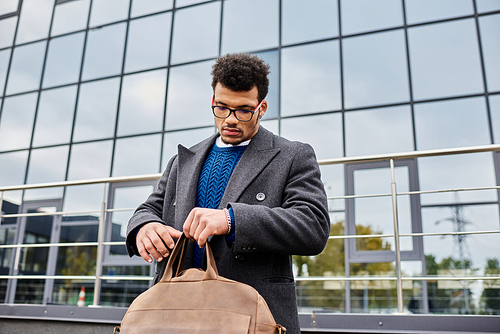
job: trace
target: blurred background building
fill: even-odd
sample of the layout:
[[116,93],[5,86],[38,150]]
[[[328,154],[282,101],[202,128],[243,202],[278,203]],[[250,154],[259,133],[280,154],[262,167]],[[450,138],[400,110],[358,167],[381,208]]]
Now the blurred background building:
[[[399,233],[428,233],[432,234],[400,237],[402,276],[415,278],[403,280],[404,311],[412,313],[500,315],[500,280],[469,279],[459,280],[452,278],[500,276],[500,233],[499,212],[500,157],[494,144],[500,144],[500,0],[491,0],[1,0],[0,5],[0,188],[3,200],[0,230],[0,255],[0,304],[76,304],[82,286],[86,288],[87,304],[93,304],[94,282],[70,277],[96,274],[97,240],[103,185],[98,184],[9,191],[9,186],[161,173],[180,143],[188,147],[215,132],[211,110],[211,70],[215,57],[232,52],[248,52],[259,55],[271,66],[269,108],[261,124],[283,137],[312,144],[319,160],[489,146],[492,151],[419,157],[395,160],[395,181],[399,192],[420,191],[425,193],[398,196]],[[395,280],[368,280],[372,277],[395,277],[395,241],[393,234],[391,197],[342,198],[346,196],[391,193],[391,175],[388,161],[322,165],[323,180],[330,199],[333,235],[382,235],[378,237],[352,239],[332,238],[324,252],[316,257],[294,257],[300,312],[391,313],[397,311]],[[122,244],[103,247],[101,274],[107,276],[98,290],[100,305],[124,307],[149,286],[154,267],[137,258],[129,259]],[[104,220],[104,241],[123,241],[130,212],[154,189],[156,180],[111,183],[104,194],[108,212]],[[8,245],[57,243],[80,242],[84,245],[14,249]],[[63,215],[14,216],[19,213],[51,213],[70,212]],[[430,193],[426,191],[465,188],[477,190]],[[129,280],[108,279],[113,276],[132,276]],[[35,275],[33,279],[9,278],[21,275]],[[367,280],[338,279],[364,276]],[[44,279],[44,275],[70,278]]]

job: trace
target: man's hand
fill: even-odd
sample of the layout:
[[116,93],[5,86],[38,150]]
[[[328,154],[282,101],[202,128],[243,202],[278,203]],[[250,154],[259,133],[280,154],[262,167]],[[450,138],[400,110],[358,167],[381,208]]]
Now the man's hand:
[[201,248],[203,248],[208,238],[212,235],[225,235],[228,231],[228,225],[225,214],[223,210],[202,208],[194,208],[188,216],[183,226],[184,235],[191,241],[196,241]]
[[151,256],[159,262],[169,255],[169,249],[174,248],[175,244],[172,238],[181,238],[182,232],[178,231],[171,227],[160,223],[152,222],[146,224],[140,228],[136,238],[136,243],[139,253],[143,259],[150,263],[152,262]]

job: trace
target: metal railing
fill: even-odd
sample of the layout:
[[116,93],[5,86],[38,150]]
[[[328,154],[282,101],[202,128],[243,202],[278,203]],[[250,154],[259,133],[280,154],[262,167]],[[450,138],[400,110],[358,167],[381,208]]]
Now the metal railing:
[[[451,149],[445,149],[365,156],[333,159],[319,160],[319,165],[346,164],[363,163],[379,161],[389,161],[391,173],[391,193],[360,195],[353,195],[329,197],[328,200],[376,197],[392,197],[392,212],[394,233],[390,234],[355,235],[346,235],[330,236],[329,240],[393,237],[395,249],[396,276],[365,276],[361,277],[333,276],[296,277],[296,281],[396,281],[398,313],[403,313],[403,302],[402,281],[409,280],[431,280],[435,281],[444,280],[457,280],[461,281],[474,280],[498,280],[500,276],[455,276],[451,277],[419,276],[408,276],[402,277],[401,264],[401,252],[399,242],[400,237],[460,235],[483,234],[500,234],[500,230],[459,232],[409,233],[399,233],[398,223],[397,196],[404,195],[414,195],[449,192],[500,189],[500,186],[452,189],[444,189],[428,191],[421,191],[397,192],[395,179],[394,160],[438,156],[500,151],[500,145],[481,146]],[[0,249],[9,248],[16,250],[14,267],[18,266],[21,248],[77,246],[97,246],[96,268],[95,275],[80,276],[58,275],[0,275],[0,279],[66,279],[91,280],[95,281],[93,306],[99,305],[99,293],[102,280],[110,279],[117,280],[152,280],[152,277],[140,276],[112,276],[102,275],[103,246],[125,245],[125,242],[104,242],[104,233],[105,217],[107,213],[122,211],[131,211],[136,208],[106,209],[106,200],[108,185],[112,183],[156,180],[160,178],[162,173],[138,176],[104,178],[78,181],[71,181],[0,187],[0,207],[1,209],[5,192],[11,191],[98,184],[104,184],[102,203],[100,210],[80,211],[62,211],[45,213],[2,214],[0,210],[0,218],[14,218],[34,216],[48,216],[99,213],[98,242],[83,242],[31,244],[20,243],[12,245],[0,245]]]

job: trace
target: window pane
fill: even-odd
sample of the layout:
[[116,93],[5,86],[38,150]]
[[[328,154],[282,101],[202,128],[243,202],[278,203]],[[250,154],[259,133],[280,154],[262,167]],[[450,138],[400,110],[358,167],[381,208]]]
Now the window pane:
[[[52,148],[36,149],[32,150],[28,170],[28,175],[27,184],[34,183],[43,183],[64,181],[65,177],[68,156],[69,146],[61,146]],[[46,198],[61,198],[63,193],[63,188],[59,187],[57,188],[35,189],[25,191],[24,200],[32,200]]]
[[481,70],[475,24],[473,19],[466,19],[457,21],[417,27],[408,29],[411,68],[413,84],[414,99],[423,99],[454,95],[479,93],[483,91]]
[[48,35],[50,23],[51,22],[54,0],[23,0],[21,9],[19,25],[16,38],[16,44],[19,44],[32,41],[39,39],[46,38]]
[[171,23],[172,14],[169,13],[157,15],[131,21],[129,28],[129,35],[127,45],[127,52],[125,66],[125,71],[129,72],[141,70],[149,68],[161,67],[167,65],[169,51]]
[[489,101],[491,114],[493,131],[494,143],[500,143],[500,95],[490,95],[489,97]]
[[[495,176],[492,153],[477,153],[475,154],[467,154],[447,156],[419,158],[418,163],[420,190],[424,191],[429,190],[458,189],[495,186]],[[480,191],[470,191],[427,194],[421,194],[421,200],[422,204],[461,203],[487,201],[497,201],[496,190],[482,190]]]
[[40,79],[46,47],[46,42],[36,43],[14,48],[14,52],[9,77],[7,84],[7,94],[13,94],[38,89],[40,85]]
[[8,49],[0,51],[0,96],[3,95],[4,90],[5,86],[5,82],[11,53],[11,49]]
[[[334,165],[326,165],[320,166],[321,174],[321,179],[323,183],[328,197],[344,196],[345,192],[344,181],[344,166],[340,164]],[[345,210],[345,199],[329,199],[328,204],[330,212],[334,210]],[[335,220],[331,212],[331,218],[332,224]],[[345,222],[345,217],[342,217],[342,222]],[[345,234],[343,228],[341,234]]]
[[86,49],[85,60],[82,78],[84,80],[114,75],[121,73],[123,57],[124,42],[126,25],[125,23],[116,24],[116,25],[109,26],[99,29],[89,31]]
[[216,2],[179,10],[175,14],[173,39],[172,50],[172,63],[178,63],[207,58],[215,57],[218,55],[220,16],[220,2]]
[[72,128],[77,86],[64,87],[64,88],[42,91],[37,116],[34,135],[33,146],[41,146],[65,143],[69,143]]
[[[279,12],[279,4],[277,0],[241,0],[237,1],[228,1],[224,2],[224,12],[222,26],[222,54],[277,47],[279,43],[278,24]],[[249,18],[259,18],[252,24],[241,24],[241,13],[245,13],[244,15]]]
[[167,96],[167,103],[166,126],[167,130],[200,126],[214,125],[214,117],[210,108],[211,99],[213,92],[211,85],[212,79],[210,74],[213,61],[209,61],[200,63],[177,67],[170,68],[169,88]]
[[278,100],[279,102],[279,87],[278,89],[279,81],[279,55],[278,51],[268,51],[255,54],[261,58],[270,66],[270,72],[268,76],[269,80],[269,90],[267,95],[265,99],[268,103],[268,108],[262,120],[278,117],[279,113]]
[[4,104],[0,122],[0,150],[11,150],[23,148],[28,148],[30,144],[34,117],[38,94],[36,93],[33,93],[6,98],[4,100]]
[[333,37],[338,35],[338,7],[336,1],[326,0],[319,0],[306,2],[301,0],[288,0],[282,2],[282,43],[285,44],[297,43],[317,39]]
[[61,4],[57,5],[55,9],[53,22],[52,26],[51,35],[53,36],[70,32],[85,29],[87,26],[89,12],[90,0],[82,0],[78,1],[71,1]]
[[133,134],[156,131],[162,131],[166,78],[166,70],[155,71],[125,76],[124,75],[121,98],[118,127],[118,136]]
[[92,5],[90,21],[90,26],[93,27],[105,24],[122,20],[127,19],[128,15],[129,7],[130,0],[93,0]]
[[17,11],[18,7],[19,0],[3,0],[0,4],[0,15],[3,15],[15,12]]
[[159,173],[159,167],[161,135],[150,135],[148,136],[143,136],[130,138],[120,139],[116,141],[115,156],[114,156],[112,176],[126,176]]
[[86,179],[103,178],[108,177],[110,173],[111,159],[113,145],[112,141],[105,141],[101,142],[98,142],[82,144],[77,144],[73,145],[71,155],[68,176],[68,180],[77,180]]
[[[89,214],[88,219],[93,219],[93,217],[98,217],[101,209],[101,205],[103,198],[104,185],[100,184],[94,184],[92,185],[84,185],[67,187],[64,198],[63,211],[96,211],[98,212]],[[71,164],[69,171],[70,175],[69,179],[71,179],[71,174],[73,168]],[[109,177],[109,170],[107,175]]]
[[397,0],[381,0],[377,1],[365,0],[341,0],[342,30],[343,35],[356,33],[366,31],[382,29],[397,26],[403,26],[403,18],[401,5],[401,1]]
[[13,17],[0,20],[0,31],[2,31],[2,34],[0,34],[0,48],[8,47],[12,45],[16,26],[17,22],[17,16]]
[[390,153],[413,151],[413,135],[411,111],[408,105],[400,107],[396,107],[349,112],[345,112],[346,152],[346,156],[355,156]]
[[296,47],[282,49],[281,86],[281,112],[282,116],[288,115],[305,114],[314,112],[340,109],[341,105],[340,90],[339,46],[337,41],[332,41]]
[[319,159],[338,158],[343,156],[342,140],[342,121],[340,113],[326,115],[303,117],[299,118],[283,119],[281,122],[281,135],[290,140],[296,140],[308,143],[313,147],[316,153],[316,157]]
[[81,140],[98,139],[114,136],[118,98],[120,78],[114,78],[112,79],[104,80],[82,84],[80,90],[76,120],[74,134],[74,140],[78,141]]
[[26,166],[28,155],[28,151],[20,151],[16,152],[0,154],[0,186],[19,185],[24,184],[24,179],[26,170]]
[[172,9],[173,4],[173,0],[132,0],[131,17],[134,17],[148,14],[166,10]]
[[180,144],[188,148],[193,145],[207,138],[215,133],[215,129],[211,127],[211,128],[196,129],[192,130],[171,132],[172,133],[165,133],[164,140],[163,152],[162,165],[162,169],[164,169],[169,161],[178,151],[177,147]]
[[489,129],[484,97],[463,99],[419,104],[415,104],[415,123],[417,143],[417,150],[423,150],[443,148],[461,147],[490,144]]
[[478,12],[485,12],[497,10],[500,10],[500,2],[499,2],[496,0],[476,0],[476,3]]
[[83,45],[85,33],[79,33],[63,37],[51,39],[49,43],[49,48],[43,82],[43,87],[47,87],[61,85],[76,82],[78,81],[80,73]]
[[193,4],[197,4],[198,3],[206,1],[204,0],[176,0],[176,6],[177,8]]
[[500,41],[498,33],[500,30],[500,15],[494,15],[481,17],[479,19],[482,47],[485,65],[488,91],[500,91],[500,57],[498,56],[500,53]]
[[349,108],[377,104],[395,103],[409,100],[408,74],[405,40],[403,30],[383,33],[366,35],[361,37],[343,39],[344,80],[345,90],[345,107]]
[[468,15],[472,15],[474,11],[472,1],[470,0],[442,0],[438,1],[428,0],[405,0],[405,4],[407,20],[409,24],[428,21],[438,20]]

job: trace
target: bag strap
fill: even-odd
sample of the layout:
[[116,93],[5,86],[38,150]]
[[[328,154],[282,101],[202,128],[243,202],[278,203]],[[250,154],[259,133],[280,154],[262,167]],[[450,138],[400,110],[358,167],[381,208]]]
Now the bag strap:
[[[163,277],[161,278],[160,282],[169,282],[173,278],[178,276],[182,267],[184,261],[185,255],[185,251],[184,251],[187,246],[187,240],[186,235],[182,234],[171,253],[168,260]],[[203,278],[203,280],[210,280],[217,279],[218,275],[218,272],[213,254],[209,242],[207,242],[205,248],[204,256],[206,257],[207,269]],[[180,250],[181,253],[178,265],[176,269],[175,276],[173,274],[173,269],[174,263]]]

